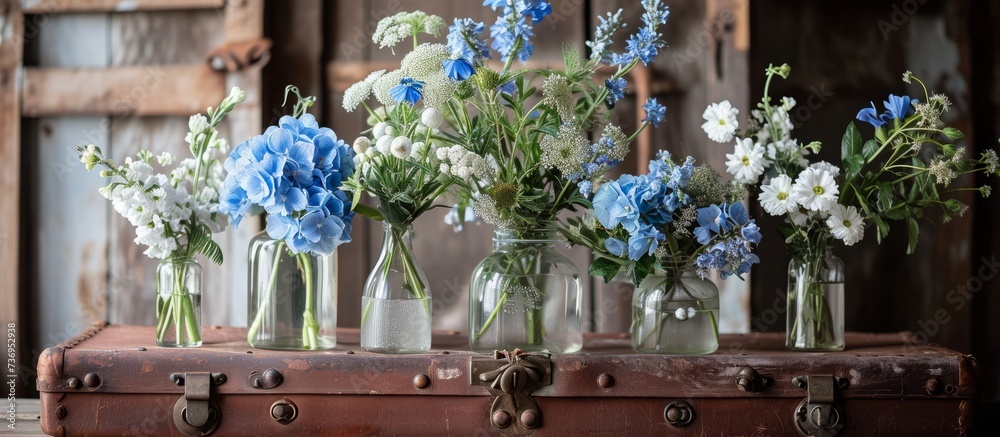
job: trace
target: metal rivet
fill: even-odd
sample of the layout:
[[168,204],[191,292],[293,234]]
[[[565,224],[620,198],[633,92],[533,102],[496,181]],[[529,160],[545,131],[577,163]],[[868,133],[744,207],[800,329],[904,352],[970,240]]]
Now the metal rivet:
[[91,388],[97,387],[101,382],[100,377],[95,373],[89,373],[85,375],[84,382],[85,385]]
[[62,420],[66,415],[66,411],[65,407],[61,405],[57,407],[55,412],[57,419]]
[[608,388],[614,385],[615,381],[613,377],[610,374],[604,373],[598,376],[597,383],[601,388]]
[[942,388],[941,385],[941,381],[937,378],[931,378],[926,381],[925,386],[926,393],[929,395],[936,395],[940,393]]
[[282,424],[287,424],[294,420],[297,416],[297,408],[293,402],[287,399],[282,399],[275,402],[271,405],[270,412],[271,417],[276,421]]
[[77,388],[79,385],[79,380],[75,378],[69,378],[67,382],[67,385],[71,388]]
[[945,392],[949,394],[951,394],[955,392],[956,390],[955,386],[950,384],[949,384],[945,386]]
[[413,384],[416,388],[421,389],[427,388],[430,383],[430,379],[427,375],[423,374],[419,374],[413,377]]
[[694,410],[691,405],[684,401],[676,401],[669,404],[664,411],[664,418],[671,426],[678,427],[684,427],[690,425],[694,419]]
[[536,411],[532,410],[527,410],[522,413],[520,417],[522,425],[527,428],[532,429],[537,428],[540,424],[540,417]]
[[791,381],[793,385],[797,386],[797,387],[805,389],[807,385],[805,378],[801,377],[794,377]]
[[224,384],[227,380],[227,376],[223,373],[213,373],[212,376],[213,381],[215,385],[220,385]]
[[147,348],[143,347],[140,347],[136,350],[141,351],[147,351]]
[[511,423],[512,419],[511,415],[507,412],[501,410],[494,413],[492,417],[492,421],[493,425],[497,427],[502,429],[508,427]]

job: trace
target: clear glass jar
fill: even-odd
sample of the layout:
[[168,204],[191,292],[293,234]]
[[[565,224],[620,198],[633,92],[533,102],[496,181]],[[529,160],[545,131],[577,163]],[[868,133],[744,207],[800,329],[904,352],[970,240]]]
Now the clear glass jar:
[[828,246],[804,256],[793,258],[789,265],[786,337],[786,346],[789,350],[800,351],[840,351],[845,348],[844,333],[844,286],[845,278],[843,261],[832,253]]
[[156,312],[157,316],[156,335],[156,344],[165,347],[197,347],[202,345],[201,328],[202,310],[201,306],[202,288],[202,268],[196,260],[188,258],[182,259],[169,259],[161,261],[156,270]]
[[671,269],[666,271],[658,270],[646,277],[636,288],[633,294],[633,322],[631,326],[633,349],[643,353],[678,354],[710,354],[718,349],[719,290],[713,282],[699,277],[691,270]]
[[470,287],[470,345],[473,350],[479,352],[521,349],[525,351],[547,351],[555,353],[570,353],[578,351],[583,345],[581,326],[581,289],[580,274],[574,263],[555,249],[555,244],[560,241],[552,228],[520,231],[498,228],[494,235],[494,251],[474,269]]
[[253,347],[267,349],[294,350],[315,350],[330,349],[336,347],[337,285],[337,271],[336,252],[323,256],[314,256],[307,253],[292,254],[283,240],[273,240],[265,231],[256,235],[250,242],[247,317],[249,323],[247,341]]
[[414,259],[412,245],[412,226],[395,226],[383,222],[384,237],[381,254],[366,282],[362,303],[361,334],[361,347],[368,351],[383,353],[418,353],[430,350],[432,312],[431,291],[424,273]]

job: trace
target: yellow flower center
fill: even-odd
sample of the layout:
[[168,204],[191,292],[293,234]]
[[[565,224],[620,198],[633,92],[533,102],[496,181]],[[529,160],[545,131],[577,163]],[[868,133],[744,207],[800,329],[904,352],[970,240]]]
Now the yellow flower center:
[[822,186],[815,186],[813,189],[814,194],[816,195],[820,195],[824,194],[825,191]]
[[750,165],[750,159],[748,156],[744,155],[741,160],[743,165],[746,166]]
[[720,118],[719,123],[720,125],[724,125],[726,124],[725,120],[721,119]]
[[783,201],[787,199],[788,197],[788,193],[784,192],[779,192],[776,197],[779,200]]
[[848,228],[852,226],[850,221],[845,219],[844,221],[843,219],[843,225]]

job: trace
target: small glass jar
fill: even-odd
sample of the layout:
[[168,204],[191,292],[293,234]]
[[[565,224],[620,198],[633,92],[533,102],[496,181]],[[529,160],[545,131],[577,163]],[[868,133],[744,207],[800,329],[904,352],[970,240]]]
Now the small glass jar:
[[156,270],[156,312],[157,316],[156,335],[156,344],[165,347],[197,347],[202,345],[201,328],[202,310],[201,306],[202,288],[202,268],[196,260],[188,258],[162,260]]
[[399,226],[383,223],[384,236],[381,254],[366,282],[362,303],[361,332],[361,347],[370,352],[387,353],[419,353],[429,351],[431,347],[431,328],[432,314],[431,291],[424,273],[415,260],[412,247],[412,226]]
[[265,231],[258,234],[251,240],[248,285],[248,330],[247,341],[253,347],[267,349],[292,350],[317,350],[330,349],[336,347],[337,303],[337,272],[336,251],[328,255],[314,256],[307,253],[296,254],[291,252],[283,240],[273,240]]
[[636,288],[633,294],[633,322],[631,327],[633,348],[642,353],[678,354],[710,354],[718,349],[719,290],[713,282],[702,278],[689,269],[669,269],[656,271],[645,278]]
[[794,257],[789,265],[786,337],[786,348],[795,351],[840,351],[845,348],[844,333],[844,288],[845,278],[843,261],[834,255],[828,245],[820,249],[801,257]]
[[486,258],[474,269],[470,287],[470,345],[473,350],[479,352],[499,350],[549,351],[555,353],[571,353],[580,350],[583,344],[581,328],[581,289],[580,274],[574,263],[556,250],[555,244],[561,242],[552,228],[529,230],[497,229],[494,234],[494,252]]

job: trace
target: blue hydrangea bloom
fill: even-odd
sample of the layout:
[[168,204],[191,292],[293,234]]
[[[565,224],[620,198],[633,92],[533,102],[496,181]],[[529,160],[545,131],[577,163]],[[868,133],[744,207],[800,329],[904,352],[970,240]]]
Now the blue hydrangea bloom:
[[268,211],[266,231],[271,238],[284,240],[290,249],[297,253],[308,253],[319,256],[331,253],[336,246],[349,241],[353,216],[348,195],[339,189],[343,181],[354,173],[354,151],[330,129],[320,127],[313,116],[307,114],[298,118],[282,117],[277,126],[269,127],[264,134],[253,137],[237,146],[223,164],[227,174],[220,193],[220,205],[222,212],[228,214],[234,227],[238,227],[243,217],[257,210]]
[[609,92],[607,100],[612,105],[623,98],[624,98],[625,89],[627,82],[624,78],[620,78],[613,80],[609,78],[605,80],[605,85]]
[[883,115],[879,115],[875,106],[873,102],[871,102],[871,108],[864,108],[859,111],[856,118],[860,121],[866,122],[877,128],[884,126],[886,122]]
[[586,197],[590,197],[593,189],[593,185],[591,181],[584,180],[580,182],[578,186],[579,190],[582,195]]
[[759,244],[762,238],[762,236],[760,232],[760,228],[756,225],[754,220],[751,220],[750,222],[743,226],[741,232],[741,236],[745,239],[755,244]]
[[643,107],[646,113],[646,117],[641,120],[646,123],[647,121],[655,127],[665,118],[665,114],[666,108],[657,102],[656,98],[648,98]]
[[458,59],[450,59],[443,61],[443,66],[445,74],[452,80],[461,81],[466,80],[476,73],[472,63],[464,59],[460,58]]
[[625,256],[628,250],[628,245],[624,242],[616,238],[612,237],[605,240],[605,246],[610,253],[615,256],[621,257]]
[[896,119],[903,120],[914,112],[910,96],[898,96],[890,94],[887,101],[882,101],[886,109],[884,116],[886,120],[892,120]]
[[633,223],[638,219],[638,208],[629,196],[626,195],[618,181],[613,181],[602,185],[594,196],[593,202],[595,214],[599,222],[608,229],[612,229],[624,223],[628,224]]
[[401,103],[405,101],[411,105],[415,105],[422,96],[422,92],[423,82],[412,78],[403,78],[400,82],[400,84],[395,86],[390,89],[390,95],[396,102]]
[[707,244],[713,238],[713,234],[717,234],[724,231],[723,227],[727,220],[723,209],[716,205],[710,205],[697,210],[697,219],[698,227],[694,230],[694,234],[699,244]]
[[658,231],[653,226],[647,225],[639,228],[636,232],[632,233],[628,242],[628,255],[630,260],[638,260],[645,256],[654,254],[660,242],[665,241],[665,235]]

